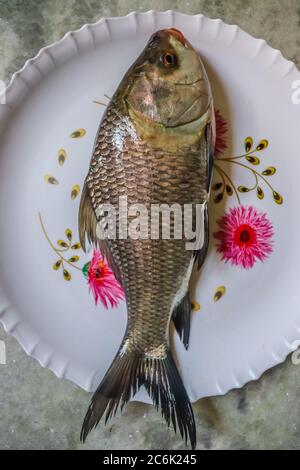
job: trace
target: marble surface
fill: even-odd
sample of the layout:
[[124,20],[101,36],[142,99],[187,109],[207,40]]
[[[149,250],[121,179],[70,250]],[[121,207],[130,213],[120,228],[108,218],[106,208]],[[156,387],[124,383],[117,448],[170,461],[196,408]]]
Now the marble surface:
[[[175,436],[172,430],[167,430],[164,422],[158,413],[150,406],[137,403],[132,403],[126,407],[122,417],[116,417],[107,427],[101,426],[90,437],[84,446],[79,443],[79,433],[89,398],[88,394],[71,383],[57,379],[49,370],[42,369],[36,361],[26,356],[14,339],[7,336],[0,326],[0,339],[5,343],[7,356],[6,365],[0,365],[0,449],[185,449],[181,439]],[[40,48],[60,38],[71,29],[76,29],[86,22],[93,22],[104,16],[124,15],[133,10],[145,11],[151,8],[162,10],[173,8],[190,14],[202,13],[214,18],[218,17],[229,23],[237,24],[254,36],[266,39],[273,47],[281,50],[286,57],[300,66],[300,0],[208,0],[153,0],[149,1],[121,0],[0,0],[0,79],[8,83],[12,73],[21,67],[27,59],[35,55]],[[300,366],[293,365],[289,357],[285,363],[265,373],[259,381],[248,384],[242,390],[232,391],[225,396],[203,399],[194,405],[198,431],[198,449],[300,449]]]

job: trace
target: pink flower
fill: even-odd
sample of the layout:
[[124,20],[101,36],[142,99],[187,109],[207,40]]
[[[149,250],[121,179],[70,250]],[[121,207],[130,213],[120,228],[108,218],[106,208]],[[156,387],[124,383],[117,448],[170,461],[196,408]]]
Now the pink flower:
[[84,266],[83,271],[84,274],[87,278],[89,286],[89,290],[93,292],[96,306],[99,300],[100,300],[107,309],[110,303],[110,307],[116,307],[119,301],[125,299],[124,293],[119,283],[116,279],[106,260],[102,255],[100,251],[95,249],[94,251],[92,260]]
[[265,213],[259,212],[254,206],[241,206],[229,209],[229,213],[225,213],[217,222],[219,226],[220,230],[213,235],[219,242],[217,245],[217,251],[221,254],[222,260],[229,261],[234,265],[241,266],[246,269],[252,268],[254,264],[257,260],[264,261],[273,250],[273,228]]
[[215,110],[216,128],[216,138],[215,151],[215,155],[217,155],[223,153],[227,148],[227,142],[226,140],[228,131],[228,127],[227,123],[223,117],[222,116],[219,110]]

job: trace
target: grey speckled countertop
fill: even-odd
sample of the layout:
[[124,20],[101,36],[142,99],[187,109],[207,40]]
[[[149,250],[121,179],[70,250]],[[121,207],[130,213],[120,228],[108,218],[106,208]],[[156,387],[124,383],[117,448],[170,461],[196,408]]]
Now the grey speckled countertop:
[[[79,443],[79,432],[90,396],[71,383],[57,379],[49,370],[42,369],[36,361],[26,356],[14,339],[8,337],[0,327],[0,339],[6,342],[7,356],[7,365],[0,365],[0,449],[183,449],[184,445],[165,424],[158,413],[151,406],[135,403],[127,406],[121,419],[114,419],[107,428],[101,426],[90,437],[85,447]],[[300,0],[294,0],[150,0],[32,0],[0,0],[0,80],[8,81],[11,75],[44,46],[62,37],[67,31],[78,28],[86,22],[93,22],[104,16],[124,15],[133,10],[145,11],[151,8],[160,10],[175,9],[191,14],[202,13],[208,16],[222,19],[226,22],[237,24],[254,36],[264,38],[275,48],[280,49],[285,56],[300,66]],[[248,384],[241,390],[233,391],[222,397],[203,399],[194,405],[198,431],[198,449],[300,449],[300,368],[292,364],[289,357],[285,363],[268,372],[257,382]]]

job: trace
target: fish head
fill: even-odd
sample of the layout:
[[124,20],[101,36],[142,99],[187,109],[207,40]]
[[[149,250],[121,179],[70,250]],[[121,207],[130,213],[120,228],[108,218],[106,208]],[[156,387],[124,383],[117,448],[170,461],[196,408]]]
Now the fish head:
[[144,50],[129,72],[130,84],[126,98],[127,104],[139,118],[152,121],[165,127],[175,128],[195,121],[205,114],[212,102],[210,85],[200,56],[179,30],[173,28],[159,31],[153,34]]

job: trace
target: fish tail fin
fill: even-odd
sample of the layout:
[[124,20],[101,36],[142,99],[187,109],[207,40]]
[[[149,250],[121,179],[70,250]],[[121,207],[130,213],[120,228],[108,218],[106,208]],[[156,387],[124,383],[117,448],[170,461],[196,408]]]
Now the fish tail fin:
[[159,358],[129,351],[125,351],[124,355],[117,356],[110,367],[98,388],[93,396],[82,427],[81,439],[84,443],[90,431],[96,427],[105,413],[105,423],[116,413],[118,409],[122,410],[124,406],[134,396],[141,386],[145,387],[156,408],[160,410],[168,425],[173,424],[174,430],[178,429],[185,442],[189,440],[193,450],[196,445],[196,429],[192,407],[180,376],[170,351],[167,350],[165,358]]
[[149,358],[145,359],[146,379],[144,385],[156,408],[160,410],[162,415],[166,421],[168,426],[173,425],[176,434],[177,428],[187,445],[188,439],[193,450],[196,446],[196,428],[194,418],[193,410],[182,380],[170,351],[168,350],[164,359]]

